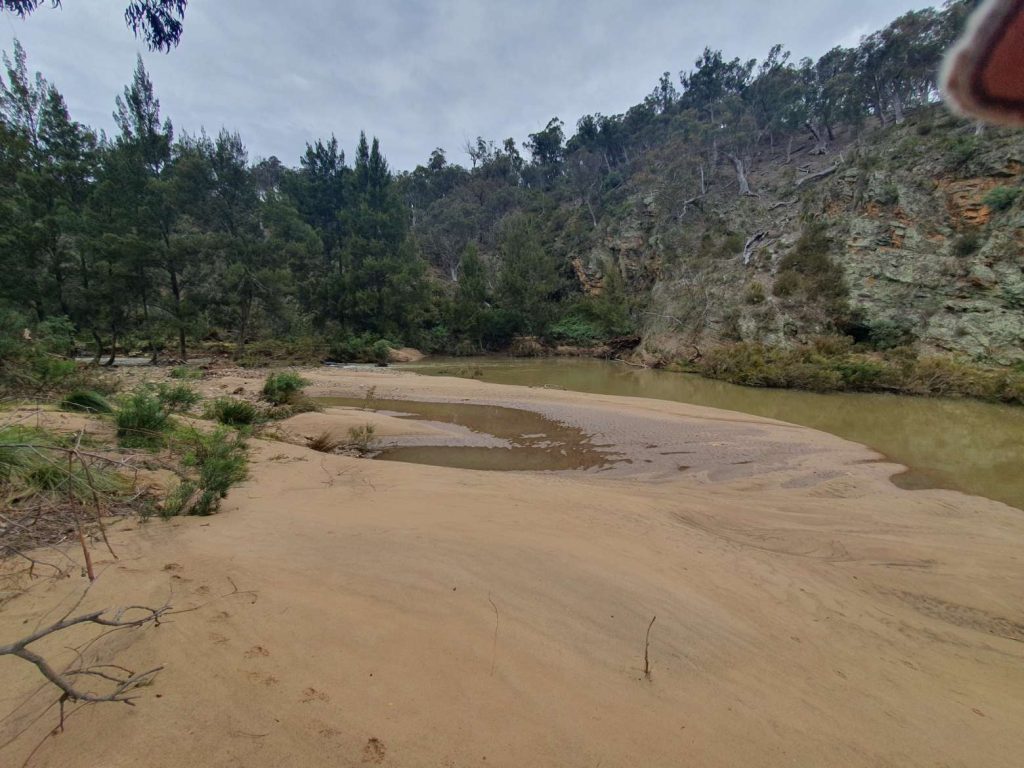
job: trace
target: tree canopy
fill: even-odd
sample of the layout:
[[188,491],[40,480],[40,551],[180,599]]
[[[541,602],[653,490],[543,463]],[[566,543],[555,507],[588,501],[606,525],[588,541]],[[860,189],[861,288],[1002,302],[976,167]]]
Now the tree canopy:
[[[183,20],[186,10],[188,0],[130,0],[125,9],[124,16],[126,24],[137,36],[141,35],[150,49],[167,51],[179,44],[183,31]],[[52,8],[60,8],[63,0],[0,0],[0,9],[16,14],[24,19],[40,7],[49,3]]]

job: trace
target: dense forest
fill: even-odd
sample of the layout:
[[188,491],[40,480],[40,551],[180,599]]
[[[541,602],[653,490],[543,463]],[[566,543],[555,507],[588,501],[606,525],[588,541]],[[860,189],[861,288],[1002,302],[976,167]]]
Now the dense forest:
[[[620,261],[585,265],[583,257],[640,195],[654,195],[661,213],[704,237],[660,244],[663,249],[711,251],[748,266],[752,244],[731,231],[709,244],[707,222],[721,216],[710,200],[758,198],[755,175],[764,165],[789,166],[796,157],[825,157],[864,131],[897,124],[938,102],[937,77],[943,53],[962,28],[973,2],[953,0],[941,8],[907,13],[852,48],[836,47],[817,60],[794,60],[782,46],[774,46],[761,61],[732,59],[710,48],[676,78],[667,71],[647,97],[621,115],[584,115],[570,132],[558,117],[523,143],[478,139],[466,147],[468,167],[452,162],[440,148],[412,172],[394,172],[377,140],[361,134],[350,157],[334,136],[312,140],[294,168],[274,157],[252,161],[241,136],[225,128],[215,135],[175,132],[141,60],[115,105],[116,135],[109,137],[73,120],[61,93],[40,74],[31,75],[27,52],[19,45],[4,59],[0,111],[0,320],[5,338],[48,337],[60,348],[111,362],[125,352],[181,360],[201,349],[245,351],[272,342],[334,360],[375,359],[398,345],[461,355],[505,349],[520,337],[581,346],[640,334],[648,329],[653,286]],[[842,279],[810,226],[794,248],[816,295],[839,298]],[[847,309],[840,306],[809,330],[844,334],[853,322]],[[699,338],[714,329],[693,317],[678,323],[677,333]],[[751,289],[743,282],[730,287],[737,296]]]

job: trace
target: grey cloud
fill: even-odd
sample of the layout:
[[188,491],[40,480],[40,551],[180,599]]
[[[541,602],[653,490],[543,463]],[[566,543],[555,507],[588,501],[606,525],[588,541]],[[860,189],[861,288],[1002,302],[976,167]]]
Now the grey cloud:
[[729,56],[762,57],[774,43],[783,43],[796,57],[817,56],[839,43],[850,44],[905,11],[930,5],[923,2],[806,0],[708,2],[655,0],[525,1],[513,3],[484,0],[380,0],[374,3],[342,3],[323,0],[289,3],[260,0],[192,0],[181,46],[168,55],[146,52],[123,25],[121,0],[67,0],[61,12],[43,8],[26,22],[2,14],[0,42],[9,51],[16,35],[25,44],[32,68],[42,71],[65,94],[75,119],[112,132],[113,100],[130,78],[136,54],[141,52],[155,83],[164,111],[180,130],[239,130],[254,157],[274,155],[294,165],[306,142],[335,133],[350,153],[361,129],[378,136],[394,168],[411,169],[439,145],[460,161],[464,142],[479,135],[497,140],[512,136],[521,141],[557,114],[570,127],[586,112],[618,113],[643,99],[663,72],[688,68],[706,45],[721,49]]

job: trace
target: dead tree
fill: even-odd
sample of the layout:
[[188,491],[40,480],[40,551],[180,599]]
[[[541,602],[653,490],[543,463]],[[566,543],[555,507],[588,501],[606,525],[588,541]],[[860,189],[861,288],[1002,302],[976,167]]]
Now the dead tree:
[[747,178],[745,165],[742,159],[736,155],[731,153],[726,153],[726,157],[730,160],[734,167],[739,185],[740,194],[743,196],[756,196],[756,194],[752,191]]
[[[43,657],[31,650],[29,646],[46,637],[78,625],[91,624],[113,630],[137,628],[150,624],[159,625],[161,617],[171,609],[169,604],[157,609],[140,606],[130,606],[113,611],[106,609],[71,617],[67,615],[59,621],[7,645],[0,646],[0,656],[11,655],[33,664],[46,679],[62,691],[61,703],[70,700],[90,703],[117,702],[133,705],[134,696],[130,695],[131,691],[151,681],[163,667],[157,667],[141,673],[135,673],[114,665],[99,665],[75,668],[60,673]],[[82,690],[72,682],[72,677],[90,677],[107,682],[111,690],[103,695]],[[125,614],[142,612],[138,619],[126,619]]]
[[816,173],[804,177],[798,180],[795,186],[797,189],[801,188],[804,184],[825,178],[835,173],[840,166],[840,162],[836,164]]
[[762,243],[769,234],[767,230],[762,230],[751,236],[745,243],[742,255],[743,265],[748,266],[758,245]]

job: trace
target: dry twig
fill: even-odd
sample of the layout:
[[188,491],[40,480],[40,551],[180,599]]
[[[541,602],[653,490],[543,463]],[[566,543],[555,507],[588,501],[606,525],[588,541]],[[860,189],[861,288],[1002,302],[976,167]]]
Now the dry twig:
[[649,656],[650,635],[652,627],[656,620],[656,616],[653,616],[648,626],[645,639],[644,660],[644,676],[649,682],[651,679],[651,674]]
[[[158,609],[141,606],[128,606],[112,612],[108,609],[99,610],[73,617],[66,615],[60,620],[12,643],[0,647],[0,656],[9,655],[15,656],[33,664],[46,679],[62,691],[61,706],[63,711],[63,702],[68,700],[92,703],[107,702],[119,702],[133,705],[133,697],[128,695],[133,689],[146,684],[161,670],[162,666],[138,674],[114,665],[104,665],[85,667],[59,672],[43,657],[31,650],[29,646],[46,637],[78,625],[91,624],[114,630],[141,627],[151,623],[159,626],[160,618],[171,609],[169,603]],[[105,680],[114,684],[113,692],[105,694],[97,694],[81,690],[70,681],[72,676],[89,676]],[[128,620],[125,615],[131,612],[143,612],[142,617]],[[117,675],[104,670],[113,670],[121,672]]]

